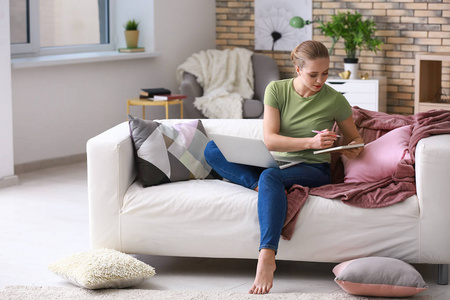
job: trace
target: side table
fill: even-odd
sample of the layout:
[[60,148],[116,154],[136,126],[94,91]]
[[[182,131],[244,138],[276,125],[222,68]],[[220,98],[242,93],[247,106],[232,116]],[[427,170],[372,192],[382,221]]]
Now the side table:
[[130,111],[130,106],[142,106],[142,118],[145,119],[145,107],[148,106],[164,106],[165,108],[165,114],[167,120],[169,117],[169,105],[173,105],[178,104],[180,105],[180,118],[183,119],[183,99],[167,100],[159,101],[155,101],[137,98],[132,98],[127,100],[127,116],[129,115]]

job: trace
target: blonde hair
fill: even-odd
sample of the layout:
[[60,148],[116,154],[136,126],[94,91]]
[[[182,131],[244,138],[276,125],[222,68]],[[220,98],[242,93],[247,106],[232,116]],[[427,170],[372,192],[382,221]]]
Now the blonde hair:
[[309,40],[303,42],[296,47],[291,53],[290,57],[292,62],[293,62],[294,66],[298,66],[301,70],[304,65],[306,60],[314,60],[318,58],[329,58],[328,49],[321,43],[317,41]]

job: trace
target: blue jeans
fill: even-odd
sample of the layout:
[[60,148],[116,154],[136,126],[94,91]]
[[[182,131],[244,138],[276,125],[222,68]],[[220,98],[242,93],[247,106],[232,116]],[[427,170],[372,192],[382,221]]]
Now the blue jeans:
[[285,219],[287,210],[287,199],[285,191],[289,189],[295,184],[297,184],[308,187],[317,187],[331,182],[330,167],[329,163],[315,164],[311,164],[301,163],[285,169],[264,168],[232,163],[228,162],[213,141],[210,141],[206,147],[204,152],[206,160],[211,167],[222,177],[232,182],[251,189],[258,187],[258,214],[260,229],[260,245],[259,249],[271,249],[277,252],[278,245]]

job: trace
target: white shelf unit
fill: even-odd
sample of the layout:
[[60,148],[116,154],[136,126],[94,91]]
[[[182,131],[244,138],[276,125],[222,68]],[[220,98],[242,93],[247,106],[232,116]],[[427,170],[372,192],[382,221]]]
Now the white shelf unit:
[[364,109],[375,111],[386,112],[387,106],[387,96],[386,77],[380,77],[366,80],[359,79],[349,80],[338,78],[329,78],[326,83],[344,95],[352,107],[353,106],[357,106]]

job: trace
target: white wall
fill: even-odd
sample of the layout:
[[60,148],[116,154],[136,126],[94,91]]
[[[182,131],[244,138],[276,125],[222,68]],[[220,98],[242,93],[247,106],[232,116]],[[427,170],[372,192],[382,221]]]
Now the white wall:
[[[179,92],[175,76],[176,67],[192,54],[201,50],[215,47],[215,1],[205,0],[154,0],[155,21],[154,25],[155,37],[155,50],[162,52],[160,57],[110,62],[87,63],[81,64],[13,69],[12,78],[14,153],[14,165],[85,153],[85,144],[88,139],[117,124],[126,120],[126,99],[138,96],[140,88],[165,87],[175,92]],[[150,114],[150,118],[164,118],[163,109],[156,108],[155,112]],[[171,115],[177,117],[179,108],[174,106],[170,111]],[[141,116],[141,110],[133,106],[132,114]],[[144,10],[141,15],[149,15]],[[136,0],[127,3],[141,2]]]
[[[155,3],[162,2],[161,4],[167,4],[163,1],[159,0],[114,0],[115,9],[116,13],[114,17],[115,26],[111,35],[112,42],[120,47],[126,47],[126,43],[123,31],[124,31],[124,26],[129,20],[134,19],[139,22],[139,28],[140,33],[138,46],[143,47],[149,50],[155,50],[154,39],[154,26],[158,19],[155,19],[153,23],[152,20],[149,16],[158,16],[159,13],[154,13],[155,7],[154,9]],[[192,1],[187,1],[183,5],[190,3],[195,6],[199,3],[206,2],[203,0],[196,0]],[[174,5],[176,0],[165,1]],[[165,31],[167,26],[159,27],[159,29]],[[165,11],[171,15],[173,13]]]
[[16,182],[18,178],[14,176],[13,142],[12,113],[11,78],[10,44],[9,21],[9,0],[0,0],[0,187],[9,185],[10,179],[14,177]]

